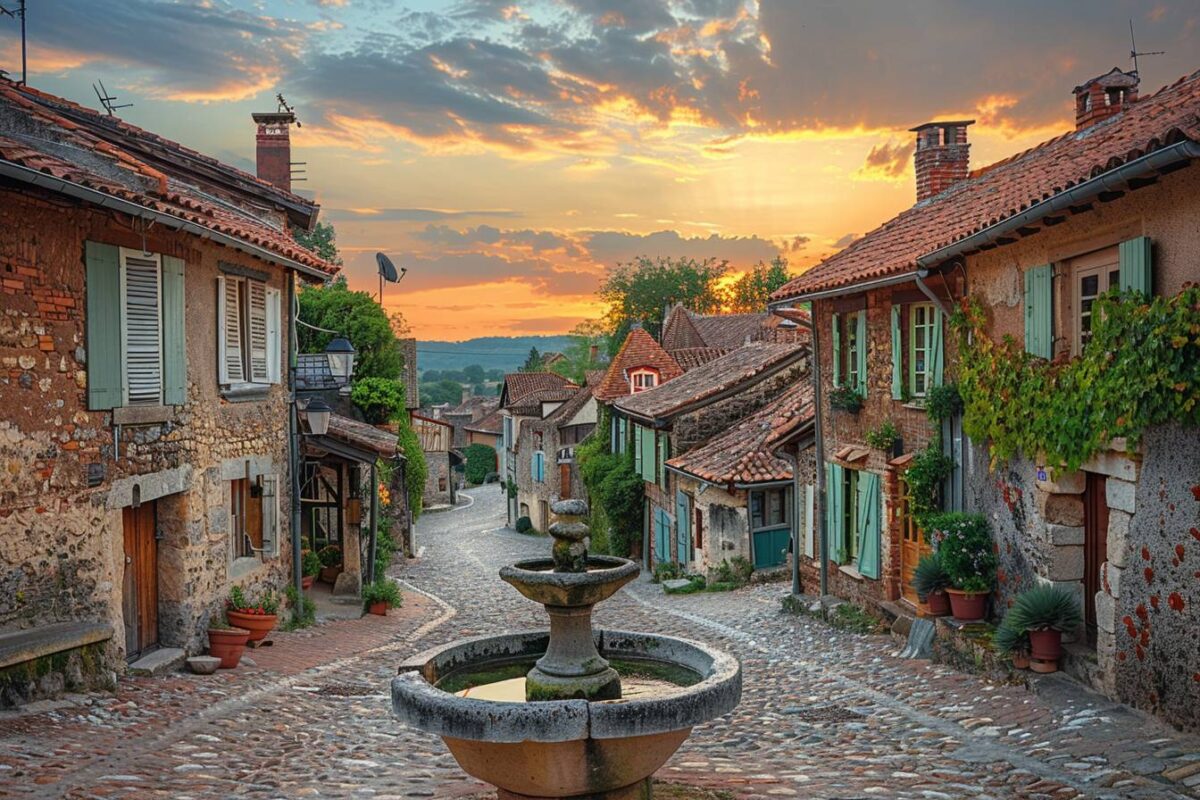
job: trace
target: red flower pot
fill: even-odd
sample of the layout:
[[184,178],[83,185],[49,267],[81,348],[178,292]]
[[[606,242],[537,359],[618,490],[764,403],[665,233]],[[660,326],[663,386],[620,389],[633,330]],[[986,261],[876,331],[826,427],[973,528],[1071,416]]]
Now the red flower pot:
[[1046,673],[1056,672],[1058,668],[1058,661],[1061,657],[1062,653],[1061,639],[1062,635],[1061,630],[1049,629],[1031,630],[1028,633],[1030,639],[1032,663],[1031,667],[1035,672]]
[[303,575],[302,578],[301,585],[302,589],[307,590],[311,588],[316,579],[316,575]]
[[937,591],[928,595],[926,599],[926,605],[929,617],[938,617],[945,616],[951,613],[950,602],[949,598],[945,591]]
[[948,590],[951,609],[954,618],[959,621],[980,621],[985,618],[988,593],[984,592],[967,592],[953,588]]
[[249,631],[248,641],[261,641],[277,624],[277,615],[271,614],[252,614],[230,609],[226,614],[230,624]]
[[335,584],[338,576],[343,570],[341,565],[331,566],[322,567],[320,574],[320,580],[325,583],[331,584]]
[[250,631],[240,628],[230,629],[208,629],[210,655],[221,659],[219,669],[232,669],[237,667],[245,647]]
[[368,608],[369,613],[381,616],[386,616],[388,611],[388,605],[384,600],[379,602],[371,603]]
[[1031,660],[1028,653],[1018,652],[1011,653],[1011,660],[1014,668],[1019,669],[1029,669],[1031,665]]

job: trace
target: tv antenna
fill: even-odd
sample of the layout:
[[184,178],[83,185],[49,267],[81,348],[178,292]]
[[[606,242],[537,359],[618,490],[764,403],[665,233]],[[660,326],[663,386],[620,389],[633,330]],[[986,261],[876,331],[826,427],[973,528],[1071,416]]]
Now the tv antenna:
[[401,267],[398,273],[396,267],[389,257],[382,252],[377,252],[376,257],[378,267],[380,291],[379,292],[379,302],[382,308],[383,302],[384,282],[397,283],[407,274],[407,267]]
[[115,116],[115,111],[123,108],[132,107],[134,103],[116,104],[115,102],[117,98],[109,94],[102,81],[93,84],[93,88],[102,106],[107,112],[109,116]]
[[[295,117],[295,112],[293,107],[287,103],[282,93],[277,93],[276,97],[278,105],[277,111],[280,113],[287,113]],[[298,119],[294,119],[295,123],[298,128],[303,127]]]
[[1163,55],[1166,51],[1138,51],[1136,44],[1132,19],[1130,19],[1129,23],[1131,42],[1131,47],[1130,56],[1133,62],[1134,69],[1133,71],[1135,75],[1139,75],[1138,56]]
[[19,83],[22,85],[27,85],[27,58],[26,35],[26,0],[18,0],[18,5],[15,11],[10,9],[3,5],[0,5],[0,14],[16,19],[20,20],[21,53],[22,77]]

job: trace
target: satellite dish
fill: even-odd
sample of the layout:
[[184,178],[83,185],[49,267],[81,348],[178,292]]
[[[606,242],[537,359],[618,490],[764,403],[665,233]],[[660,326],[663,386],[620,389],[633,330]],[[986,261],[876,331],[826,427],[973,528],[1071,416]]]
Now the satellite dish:
[[389,282],[397,282],[399,279],[399,275],[395,266],[389,257],[382,252],[377,252],[376,257],[380,277]]

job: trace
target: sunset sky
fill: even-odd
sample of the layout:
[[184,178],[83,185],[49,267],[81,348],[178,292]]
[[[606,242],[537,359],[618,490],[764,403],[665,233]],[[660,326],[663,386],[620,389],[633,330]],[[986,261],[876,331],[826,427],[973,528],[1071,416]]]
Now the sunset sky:
[[[253,172],[254,111],[273,110],[276,90],[295,106],[303,127],[293,133],[294,159],[308,162],[308,183],[297,185],[323,205],[323,218],[335,223],[351,286],[375,291],[374,251],[384,250],[410,273],[387,297],[424,340],[563,332],[600,313],[593,292],[607,267],[640,254],[726,258],[738,269],[783,252],[796,270],[809,265],[913,203],[911,126],[934,119],[971,118],[972,165],[979,166],[1014,153],[1071,128],[1071,87],[1114,66],[1129,68],[1129,18],[1134,20],[1140,49],[1168,51],[1141,61],[1144,94],[1200,67],[1200,4],[1193,2],[917,0],[791,0],[540,0],[535,2],[335,0],[156,2],[147,0],[29,0],[30,84],[95,107],[91,83],[98,79],[132,107],[122,117]],[[19,73],[16,24],[0,16],[0,68]]]

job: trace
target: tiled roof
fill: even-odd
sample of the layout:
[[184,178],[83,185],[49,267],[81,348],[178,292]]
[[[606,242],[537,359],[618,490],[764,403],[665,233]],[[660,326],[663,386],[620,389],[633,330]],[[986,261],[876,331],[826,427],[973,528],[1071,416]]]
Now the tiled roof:
[[394,456],[397,452],[397,434],[339,414],[330,414],[328,436],[377,453],[386,457]]
[[670,351],[671,355],[685,372],[707,363],[728,353],[729,349],[701,347],[690,347]]
[[785,285],[772,295],[777,301],[914,270],[918,258],[1016,215],[1034,205],[1138,157],[1183,140],[1200,141],[1200,71],[1132,104],[1123,112],[1084,129],[1068,133],[981,170],[937,196],[908,209]]
[[503,425],[503,418],[498,407],[477,421],[469,423],[464,426],[465,430],[469,431],[499,435],[502,431]]
[[600,401],[609,401],[630,395],[630,387],[627,371],[641,367],[650,367],[658,370],[660,385],[674,379],[684,373],[678,364],[643,328],[634,328],[628,335],[620,350],[609,366],[595,394]]
[[692,370],[673,380],[637,394],[622,398],[614,403],[614,407],[627,414],[647,419],[668,417],[742,384],[750,385],[759,377],[798,360],[806,354],[808,348],[798,343],[757,342],[742,347]]
[[478,420],[499,407],[499,398],[494,396],[488,397],[473,395],[465,400],[456,407],[446,412],[449,415],[469,415],[472,421]]
[[[0,121],[7,116],[0,139],[0,161],[4,161],[218,232],[332,276],[338,268],[296,243],[284,224],[219,199],[191,184],[182,168],[177,175],[167,160],[152,166],[141,153],[129,152],[101,135],[103,127],[117,124],[103,121],[98,114],[56,97],[0,79]],[[259,202],[266,205],[283,198],[293,205],[306,204],[315,211],[316,206],[210,158],[121,122],[123,136],[135,135],[173,146],[180,155],[244,178],[242,191],[259,197]]]
[[553,426],[567,426],[571,420],[587,403],[594,395],[596,384],[589,381],[588,385],[575,391],[571,398],[549,415],[537,426],[543,429]]
[[672,309],[664,324],[661,339],[662,346],[669,351],[698,348],[703,348],[708,346],[692,321],[693,316],[681,303],[677,303]]
[[663,328],[662,347],[673,354],[676,350],[699,348],[718,348],[728,350],[741,346],[748,341],[758,341],[764,339],[772,323],[770,313],[753,313],[705,315],[693,313],[678,303],[671,311]]
[[774,444],[800,427],[812,423],[814,414],[812,382],[803,378],[761,409],[737,423],[725,433],[690,451],[667,462],[667,466],[714,484],[724,485],[758,483],[788,480],[792,479],[792,469],[788,461],[772,452]]
[[[505,375],[501,398],[501,408],[508,408],[519,404],[528,405],[527,398],[535,392],[545,392],[551,390],[561,390],[575,387],[573,383],[563,376],[550,372],[518,372]],[[540,400],[534,401],[530,398],[530,402],[540,402]]]

